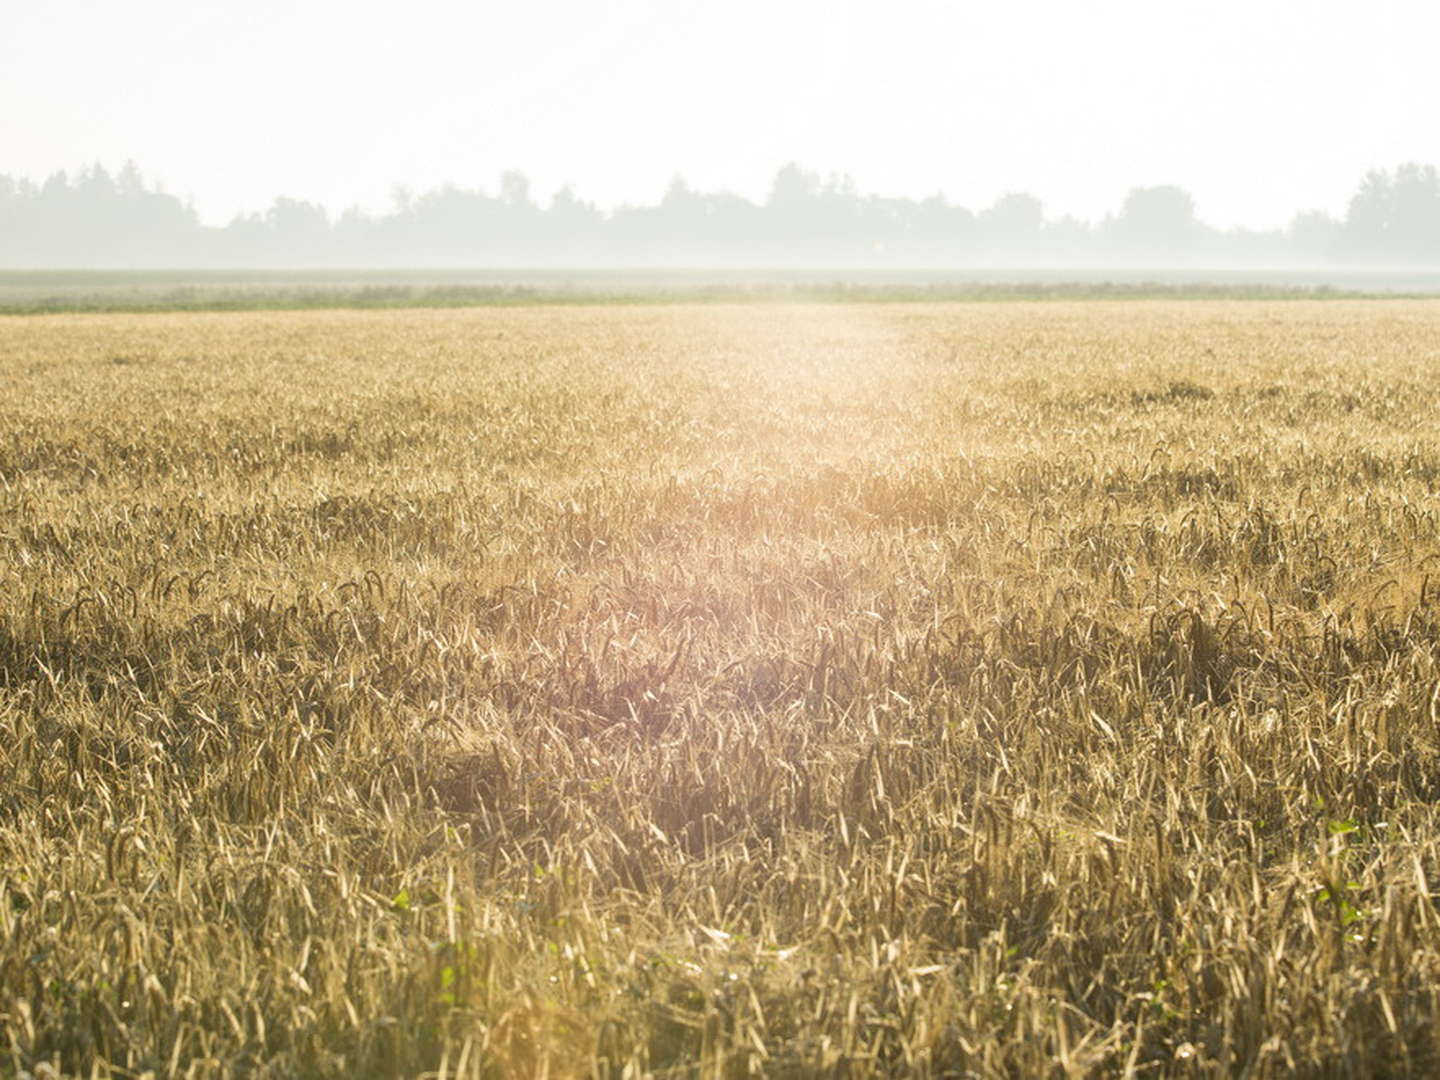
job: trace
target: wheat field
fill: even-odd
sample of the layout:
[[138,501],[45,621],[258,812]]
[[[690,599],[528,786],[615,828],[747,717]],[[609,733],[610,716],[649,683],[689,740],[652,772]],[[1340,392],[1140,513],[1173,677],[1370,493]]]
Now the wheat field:
[[0,1076],[822,1076],[1427,1075],[1440,1068],[1440,301],[642,305],[7,317],[0,332]]

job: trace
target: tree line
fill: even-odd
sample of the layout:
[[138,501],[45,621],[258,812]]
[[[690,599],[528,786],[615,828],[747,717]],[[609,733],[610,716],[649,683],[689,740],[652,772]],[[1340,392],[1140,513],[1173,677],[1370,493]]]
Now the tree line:
[[0,175],[0,265],[15,267],[113,267],[634,265],[1043,265],[1287,263],[1330,262],[1440,265],[1440,176],[1434,166],[1413,163],[1365,174],[1341,219],[1319,211],[1299,213],[1289,225],[1269,230],[1217,229],[1200,220],[1190,193],[1175,185],[1131,189],[1118,210],[1097,223],[1047,215],[1041,201],[1030,194],[1010,193],[976,213],[939,195],[921,200],[862,194],[847,175],[822,176],[791,163],[780,169],[761,203],[727,192],[699,192],[677,177],[657,204],[603,210],[565,187],[542,205],[524,174],[506,171],[493,191],[449,185],[419,194],[396,187],[387,211],[372,214],[355,207],[333,216],[319,203],[279,196],[266,211],[239,215],[223,228],[204,225],[191,205],[145,180],[133,162],[114,174],[97,163],[71,175],[60,171],[40,182]]

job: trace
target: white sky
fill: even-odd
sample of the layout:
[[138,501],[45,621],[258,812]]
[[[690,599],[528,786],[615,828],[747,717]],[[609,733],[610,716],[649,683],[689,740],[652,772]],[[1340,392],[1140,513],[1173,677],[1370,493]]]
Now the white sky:
[[705,4],[678,0],[409,0],[405,3],[340,0],[7,0],[0,37],[0,173],[35,177],[95,160],[117,169],[127,157],[218,224],[240,210],[263,209],[276,194],[383,210],[396,182],[421,190],[447,182],[494,191],[503,168],[526,171],[543,199],[564,182],[600,205],[655,201],[676,172],[696,187],[763,197],[776,168],[792,159],[820,172],[850,172],[862,191],[919,197],[938,191],[975,210],[1016,189],[1041,196],[1050,214],[1096,219],[1117,208],[1129,186],[1176,182],[1192,191],[1203,219],[1219,225],[1282,225],[1300,208],[1342,209],[1364,170],[1412,159],[1440,163],[1440,5],[1427,0],[1003,0],[730,0]]

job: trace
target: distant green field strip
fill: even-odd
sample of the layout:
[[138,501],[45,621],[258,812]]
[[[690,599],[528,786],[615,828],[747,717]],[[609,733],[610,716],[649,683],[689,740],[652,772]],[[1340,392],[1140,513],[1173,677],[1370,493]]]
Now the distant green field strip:
[[1081,282],[936,284],[715,284],[625,289],[515,285],[369,285],[357,287],[296,286],[280,288],[203,285],[173,288],[112,288],[0,289],[0,315],[278,310],[448,308],[530,305],[626,305],[666,303],[747,303],[812,302],[835,303],[1002,302],[1054,300],[1219,300],[1418,299],[1434,294],[1366,291],[1331,287],[1225,283]]

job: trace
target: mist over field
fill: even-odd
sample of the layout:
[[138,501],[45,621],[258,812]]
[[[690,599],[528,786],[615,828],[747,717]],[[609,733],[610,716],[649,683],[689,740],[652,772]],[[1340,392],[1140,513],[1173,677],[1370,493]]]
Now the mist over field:
[[864,194],[849,175],[822,176],[791,163],[777,171],[763,200],[751,200],[728,191],[698,191],[677,175],[657,203],[602,209],[565,186],[542,204],[525,175],[509,170],[492,190],[447,185],[418,193],[396,186],[388,210],[370,213],[355,206],[337,214],[317,203],[281,195],[262,211],[236,215],[226,226],[203,225],[194,207],[150,184],[132,162],[115,174],[97,163],[71,174],[56,171],[41,183],[0,175],[0,265],[14,268],[465,267],[550,268],[894,268],[1243,269],[1440,268],[1440,172],[1414,163],[1366,173],[1339,218],[1316,210],[1297,213],[1284,227],[1219,229],[1204,222],[1189,191],[1174,185],[1131,188],[1115,210],[1094,222],[1049,214],[1038,196],[1011,192],[974,211],[938,194],[922,199]]

